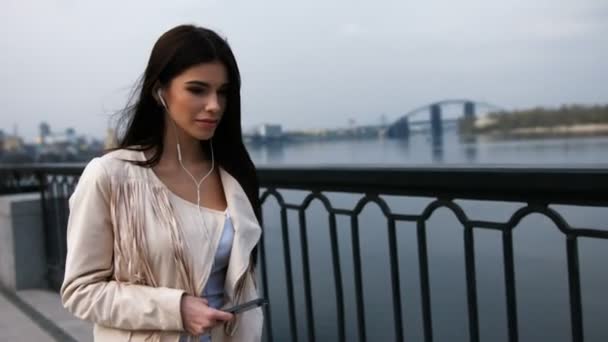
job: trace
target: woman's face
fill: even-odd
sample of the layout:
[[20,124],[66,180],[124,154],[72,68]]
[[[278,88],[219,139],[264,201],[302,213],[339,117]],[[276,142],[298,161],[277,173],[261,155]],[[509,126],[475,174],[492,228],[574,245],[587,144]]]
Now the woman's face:
[[162,92],[163,98],[167,106],[170,117],[174,120],[175,124],[191,136],[199,140],[207,140],[213,137],[215,130],[223,115],[226,107],[226,99],[228,87],[227,69],[220,61],[199,64],[189,68],[171,80],[169,84]]

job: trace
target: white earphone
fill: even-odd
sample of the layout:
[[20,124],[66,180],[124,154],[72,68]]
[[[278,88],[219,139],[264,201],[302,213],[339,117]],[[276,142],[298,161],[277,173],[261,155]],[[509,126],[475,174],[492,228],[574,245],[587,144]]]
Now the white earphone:
[[158,88],[157,93],[158,98],[162,105],[165,109],[165,110],[169,110],[168,109],[163,97],[162,96],[162,89],[160,88]]

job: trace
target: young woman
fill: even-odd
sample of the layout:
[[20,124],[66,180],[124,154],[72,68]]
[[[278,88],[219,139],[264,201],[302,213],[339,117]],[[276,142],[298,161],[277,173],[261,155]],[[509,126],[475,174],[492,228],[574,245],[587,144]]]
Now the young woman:
[[94,341],[260,341],[263,317],[260,307],[234,316],[221,309],[255,299],[257,294],[253,271],[256,247],[261,235],[258,185],[254,166],[243,144],[240,111],[240,75],[234,56],[227,42],[211,30],[192,26],[178,26],[163,34],[154,46],[146,69],[133,101],[125,112],[118,148],[92,161],[87,165],[69,202],[68,243],[65,278],[61,291],[64,306],[76,316],[94,322]]

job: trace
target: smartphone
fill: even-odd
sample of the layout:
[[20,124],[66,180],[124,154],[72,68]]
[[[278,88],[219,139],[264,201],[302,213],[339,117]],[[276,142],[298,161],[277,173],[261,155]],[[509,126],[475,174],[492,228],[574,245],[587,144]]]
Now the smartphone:
[[232,314],[237,314],[268,304],[268,300],[261,298],[260,298],[241,304],[228,308],[221,310]]

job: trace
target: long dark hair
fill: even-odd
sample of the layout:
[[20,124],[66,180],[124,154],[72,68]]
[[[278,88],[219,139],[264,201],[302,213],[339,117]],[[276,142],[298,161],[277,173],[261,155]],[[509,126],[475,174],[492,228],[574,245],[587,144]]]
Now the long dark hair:
[[[159,87],[168,85],[171,80],[188,68],[198,64],[219,61],[227,68],[229,86],[225,111],[213,137],[213,145],[216,164],[222,167],[236,179],[245,191],[259,221],[261,224],[261,207],[259,199],[259,186],[254,165],[243,143],[241,123],[240,74],[235,58],[227,41],[211,30],[190,25],[180,25],[166,32],[158,39],[153,48],[147,66],[118,122],[117,133],[117,149],[127,149],[139,151],[153,149],[154,153],[149,160],[135,163],[143,167],[152,167],[160,161],[163,149],[163,137],[165,126],[165,112],[153,93]],[[208,149],[208,141],[200,141],[204,149]]]

